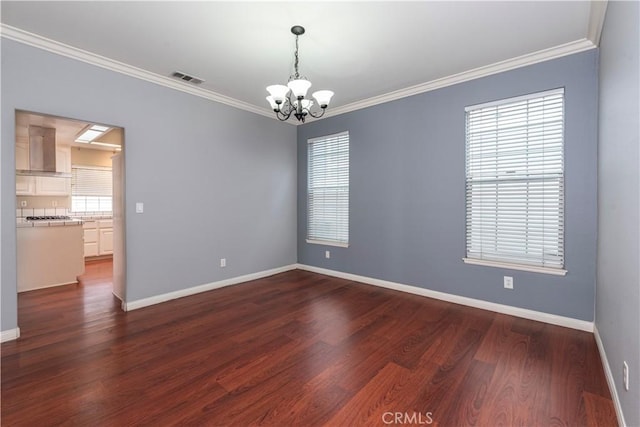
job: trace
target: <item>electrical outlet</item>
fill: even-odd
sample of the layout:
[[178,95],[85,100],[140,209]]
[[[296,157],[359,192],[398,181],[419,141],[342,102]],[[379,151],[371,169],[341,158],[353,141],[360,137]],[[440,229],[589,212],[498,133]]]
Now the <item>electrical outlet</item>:
[[220,261],[220,267],[222,268],[226,267],[226,258],[221,258]]
[[330,255],[331,255],[329,250],[326,250],[325,253],[325,257],[326,259],[330,259]]
[[626,391],[629,391],[629,369],[628,365],[626,361],[623,361],[623,384]]
[[53,200],[52,203],[52,207],[57,207],[58,203],[56,200]]
[[514,289],[513,277],[508,276],[504,276],[504,288],[507,289]]
[[22,208],[26,208],[27,206],[27,202],[28,201],[25,200],[21,201],[21,206]]

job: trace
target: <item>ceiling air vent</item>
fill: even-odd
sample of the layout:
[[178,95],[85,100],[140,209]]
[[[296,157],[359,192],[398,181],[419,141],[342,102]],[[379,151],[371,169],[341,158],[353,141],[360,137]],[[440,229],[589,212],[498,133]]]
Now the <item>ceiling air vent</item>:
[[198,85],[204,82],[204,80],[193,76],[191,76],[177,71],[172,73],[172,77],[174,77],[187,82]]

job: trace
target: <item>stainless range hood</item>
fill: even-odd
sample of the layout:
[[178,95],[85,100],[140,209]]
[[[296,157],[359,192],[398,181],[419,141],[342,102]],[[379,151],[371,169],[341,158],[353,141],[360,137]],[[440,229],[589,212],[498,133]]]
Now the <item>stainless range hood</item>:
[[55,139],[56,130],[52,128],[47,128],[36,126],[29,126],[29,162],[30,170],[36,172],[56,172],[56,137]]
[[29,170],[18,170],[17,173],[21,175],[34,175],[57,176],[68,176],[68,173],[58,172],[56,169],[56,129],[30,125],[29,128]]

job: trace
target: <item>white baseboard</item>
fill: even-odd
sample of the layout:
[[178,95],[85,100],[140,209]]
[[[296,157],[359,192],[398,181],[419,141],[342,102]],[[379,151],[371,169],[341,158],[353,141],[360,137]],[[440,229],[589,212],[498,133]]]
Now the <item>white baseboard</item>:
[[614,379],[606,354],[603,342],[602,341],[597,326],[594,325],[594,336],[596,341],[609,389],[615,408],[618,421],[620,427],[625,427],[626,424]]
[[4,342],[8,341],[15,340],[20,337],[20,331],[19,327],[16,328],[0,332],[0,342]]
[[531,310],[475,299],[441,292],[404,284],[347,273],[301,264],[297,264],[297,268],[308,271],[359,282],[390,289],[409,293],[445,301],[505,314],[537,321],[589,332],[593,332],[595,323],[587,321]]
[[298,268],[296,264],[290,265],[236,277],[219,281],[196,286],[150,297],[132,301],[122,301],[122,310],[129,311],[157,304],[171,300],[233,285],[270,276]]
[[60,283],[41,286],[36,287],[27,289],[20,289],[19,288],[18,293],[27,292],[37,290],[46,289],[61,286],[71,285],[74,284],[78,284],[78,283],[77,279],[69,282],[64,282]]

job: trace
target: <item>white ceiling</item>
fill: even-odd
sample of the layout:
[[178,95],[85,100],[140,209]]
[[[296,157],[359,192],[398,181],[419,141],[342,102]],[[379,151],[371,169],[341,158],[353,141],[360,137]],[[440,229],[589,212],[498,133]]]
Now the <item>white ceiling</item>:
[[555,49],[593,37],[593,3],[588,1],[350,2],[119,2],[70,1],[21,2],[1,1],[3,32],[13,27],[163,76],[179,71],[204,79],[200,89],[222,95],[268,112],[265,86],[276,83],[285,84],[293,68],[294,37],[289,28],[297,23],[308,30],[300,39],[300,72],[312,81],[314,89],[332,89],[335,93],[330,109],[345,108],[389,93],[545,50]]

